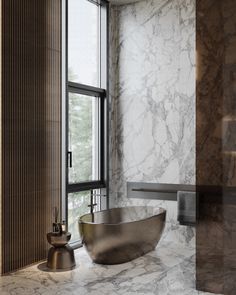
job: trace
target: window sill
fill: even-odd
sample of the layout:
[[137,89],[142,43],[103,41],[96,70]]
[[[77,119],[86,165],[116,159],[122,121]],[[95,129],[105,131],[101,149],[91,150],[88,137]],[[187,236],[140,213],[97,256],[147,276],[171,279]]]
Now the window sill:
[[79,240],[74,242],[69,243],[69,246],[72,247],[73,250],[79,249],[79,248],[83,247],[82,242]]

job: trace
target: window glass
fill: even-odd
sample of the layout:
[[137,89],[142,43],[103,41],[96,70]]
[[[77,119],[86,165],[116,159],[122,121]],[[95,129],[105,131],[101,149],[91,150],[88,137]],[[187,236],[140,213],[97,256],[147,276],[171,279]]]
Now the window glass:
[[[103,163],[105,155],[103,142],[104,124],[104,102],[103,91],[94,89],[93,87],[102,88],[106,89],[107,69],[107,7],[104,2],[102,6],[98,0],[98,6],[94,1],[84,0],[68,0],[68,11],[67,19],[68,23],[67,48],[67,71],[68,75],[67,86],[67,127],[66,131],[68,159],[67,180],[66,184],[68,205],[68,228],[72,235],[71,242],[76,242],[80,240],[78,228],[78,220],[80,216],[90,212],[90,191],[80,191],[84,189],[95,189],[104,185],[103,179],[104,175],[103,167]],[[94,211],[101,209],[100,205],[100,198],[94,195],[94,202],[98,204],[94,209]]]
[[[82,191],[84,192],[69,193],[68,196],[68,231],[72,234],[71,241],[72,243],[81,240],[79,233],[78,221],[79,219],[82,215],[90,213],[90,207],[87,206],[90,205],[90,197],[91,191]],[[93,202],[97,204],[94,208],[94,212],[101,210],[100,205],[101,207],[101,201],[99,196],[100,190],[94,190]]]
[[68,3],[68,77],[69,81],[97,87],[100,87],[100,79],[99,74],[100,70],[100,44],[99,40],[100,38],[99,33],[100,29],[99,18],[100,20],[99,13],[100,9],[99,6],[86,0],[69,0]]
[[99,154],[99,125],[98,121],[99,105],[99,98],[80,94],[69,93],[69,130],[68,134],[69,152],[71,152],[71,159],[69,159],[69,179],[69,183],[78,183],[99,180],[98,170]]
[[87,206],[90,205],[90,191],[82,191],[84,192],[80,192],[72,193],[68,194],[68,225],[69,225],[68,229],[71,234],[72,234],[71,241],[72,242],[74,242],[80,240],[79,230],[78,227],[78,223],[79,217],[90,212],[90,208]]

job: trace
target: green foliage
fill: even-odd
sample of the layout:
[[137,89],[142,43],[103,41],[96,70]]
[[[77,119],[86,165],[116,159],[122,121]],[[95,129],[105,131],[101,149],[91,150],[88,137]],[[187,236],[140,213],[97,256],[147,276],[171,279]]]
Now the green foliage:
[[[93,102],[94,98],[83,95],[73,93],[69,93],[69,149],[73,154],[73,163],[72,168],[69,169],[69,179],[70,183],[74,183],[88,181],[92,179],[93,143]],[[69,230],[72,234],[72,241],[75,241],[79,239],[78,224],[78,220],[80,216],[89,212],[88,206],[90,203],[90,191],[84,191],[86,192],[72,193],[68,195],[68,220]],[[69,78],[72,79],[73,75],[69,71]]]
[[73,193],[69,194],[68,197],[68,220],[69,230],[72,234],[72,241],[75,241],[80,239],[78,228],[78,221],[79,217],[87,213],[89,213],[89,209],[88,205],[90,204],[90,191],[83,191],[85,192]]
[[92,115],[92,103],[93,98],[86,96],[74,93],[70,93],[69,98],[69,148],[73,153],[73,166],[70,170],[69,175],[70,182],[79,182],[88,181],[92,179],[92,161],[93,157],[92,142],[92,124],[93,120]]

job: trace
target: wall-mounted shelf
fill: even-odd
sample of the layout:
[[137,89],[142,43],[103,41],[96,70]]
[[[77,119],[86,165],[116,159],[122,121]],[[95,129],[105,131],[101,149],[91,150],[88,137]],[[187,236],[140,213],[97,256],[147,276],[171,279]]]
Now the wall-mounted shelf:
[[182,191],[195,192],[196,190],[196,186],[194,185],[171,184],[146,183],[140,182],[139,182],[127,182],[127,194],[128,198],[150,199],[161,200],[176,201],[177,199],[177,193],[178,191]]
[[211,185],[200,185],[202,186],[197,185],[173,184],[146,183],[142,182],[127,182],[127,198],[147,199],[173,201],[177,201],[177,191],[195,192],[200,193],[202,196],[213,197],[226,196],[232,196],[236,199],[236,187],[217,186]]

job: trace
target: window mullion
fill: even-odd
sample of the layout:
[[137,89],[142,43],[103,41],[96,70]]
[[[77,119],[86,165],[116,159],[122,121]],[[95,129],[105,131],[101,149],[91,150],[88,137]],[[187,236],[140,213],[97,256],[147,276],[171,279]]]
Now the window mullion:
[[72,82],[68,82],[68,88],[69,92],[77,93],[79,94],[83,94],[91,96],[100,97],[105,95],[106,93],[105,89],[93,87],[91,86],[80,84]]

